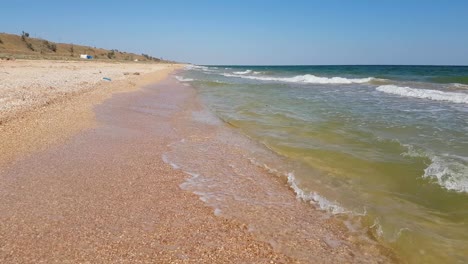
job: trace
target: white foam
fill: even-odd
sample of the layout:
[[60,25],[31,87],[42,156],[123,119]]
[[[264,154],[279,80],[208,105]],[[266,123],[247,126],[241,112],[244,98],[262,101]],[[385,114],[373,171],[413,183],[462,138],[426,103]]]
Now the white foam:
[[453,83],[452,85],[457,88],[468,89],[468,85],[467,84]]
[[175,76],[176,79],[180,82],[190,82],[194,81],[194,79],[188,78],[184,78],[180,76]]
[[215,72],[217,71],[214,69],[219,69],[216,67],[212,67],[212,68],[204,66],[194,65],[188,65],[184,67],[186,68],[184,69],[189,70],[197,70],[202,71],[206,73],[210,73]]
[[235,77],[249,79],[265,81],[289,82],[294,83],[299,83],[322,84],[345,84],[362,83],[366,83],[375,79],[373,77],[363,78],[358,78],[352,79],[354,78],[332,77],[331,78],[325,77],[320,77],[313,75],[309,74],[292,77],[278,77],[256,76],[250,76],[235,74],[229,74],[225,73],[224,76],[229,77]]
[[437,156],[433,156],[431,159],[431,163],[424,171],[423,178],[430,178],[436,180],[438,183],[440,185],[448,190],[460,192],[468,193],[468,167],[460,162],[457,162],[456,160],[448,158],[444,158]]
[[370,227],[370,228],[375,230],[375,234],[376,233],[378,237],[382,237],[384,233],[383,234],[383,230],[378,217],[374,221],[373,225],[371,226]]
[[403,146],[407,148],[407,151],[402,153],[401,152],[401,156],[408,157],[421,157],[426,158],[429,156],[424,151],[420,149],[416,149],[414,146],[407,144],[403,144],[396,140],[399,143]]
[[448,190],[468,193],[468,166],[467,164],[468,158],[466,157],[444,154],[446,155],[437,155],[426,150],[418,148],[408,144],[401,144],[408,150],[400,155],[407,157],[424,158],[429,159],[431,163],[426,168],[422,177],[435,180],[439,185]]
[[291,189],[293,189],[296,194],[297,198],[307,202],[310,202],[316,205],[321,209],[330,212],[334,214],[338,214],[347,213],[345,209],[336,203],[334,203],[321,196],[315,192],[309,193],[304,192],[297,184],[295,177],[293,173],[288,173],[288,182]]
[[456,103],[461,103],[468,104],[468,94],[462,93],[449,92],[445,92],[437,90],[423,89],[419,89],[407,87],[401,87],[393,85],[383,85],[376,88],[376,90],[385,93],[398,95],[404,97],[408,97],[426,99],[438,101],[446,101]]
[[384,239],[387,241],[394,243],[401,237],[404,232],[412,231],[411,230],[411,229],[406,227],[402,228],[399,228],[397,232],[396,230],[392,232],[388,230],[387,229],[385,233],[384,230],[379,218],[375,218],[373,223],[369,228],[374,231],[375,235],[380,238]]
[[205,70],[209,68],[205,66],[193,65],[186,65],[185,68],[186,69],[188,70],[195,69]]
[[233,72],[234,74],[241,75],[252,73],[252,71],[251,70],[247,70],[245,71],[241,71]]
[[177,170],[177,169],[181,169],[179,168],[181,167],[176,164],[169,161],[168,157],[164,154],[162,156],[163,163],[164,161],[165,163],[170,165],[172,167]]
[[[195,186],[196,184],[197,179],[200,177],[200,174],[190,172],[186,171],[182,171],[186,174],[192,177],[186,179],[186,181],[180,184],[179,187],[182,189],[186,190],[190,188],[191,186]],[[205,196],[205,193],[199,192],[200,193],[194,192],[196,194],[203,197]]]

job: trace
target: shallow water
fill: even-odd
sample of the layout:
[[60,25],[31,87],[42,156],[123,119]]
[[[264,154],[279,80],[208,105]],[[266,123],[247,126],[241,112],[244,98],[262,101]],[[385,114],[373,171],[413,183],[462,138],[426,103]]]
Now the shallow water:
[[[161,156],[162,160],[177,170],[184,172],[187,176],[187,180],[179,186],[183,189],[195,193],[204,202],[213,208],[213,213],[217,216],[241,222],[249,232],[254,233],[256,238],[268,243],[277,251],[302,263],[395,263],[395,255],[387,248],[381,246],[377,241],[360,230],[350,233],[344,224],[353,225],[360,224],[345,215],[339,221],[328,212],[316,210],[311,206],[298,200],[289,182],[293,180],[293,174],[285,172],[292,168],[291,164],[281,156],[242,134],[236,129],[224,123],[196,99],[186,101],[185,109],[172,118],[171,126],[173,130],[172,135],[177,137],[167,146],[168,150]],[[185,86],[174,86],[174,93],[178,95],[189,92],[194,92],[193,88],[179,89]],[[322,196],[315,195],[324,206],[329,204]],[[167,98],[167,102],[171,102],[172,98]]]
[[[195,66],[180,74],[178,80],[193,86],[210,109],[223,120],[281,157],[281,161],[272,161],[269,155],[255,150],[245,159],[276,172],[288,182],[294,192],[305,201],[312,201],[316,207],[340,215],[347,215],[345,222],[352,231],[372,232],[381,242],[390,246],[405,260],[412,263],[460,263],[468,261],[468,87],[466,83],[468,67],[382,66],[266,67],[238,67],[229,66],[209,67]],[[193,118],[204,119],[203,114],[194,114]]]

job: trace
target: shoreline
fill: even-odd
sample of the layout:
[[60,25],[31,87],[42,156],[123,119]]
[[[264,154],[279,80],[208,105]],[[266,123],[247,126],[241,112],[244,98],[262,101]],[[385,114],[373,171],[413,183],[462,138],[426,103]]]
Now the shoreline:
[[[182,189],[195,193],[206,204],[212,208],[215,215],[244,222],[249,226],[249,231],[259,239],[272,245],[273,249],[295,259],[300,262],[337,263],[345,262],[354,263],[398,263],[400,260],[390,248],[379,242],[370,234],[352,231],[346,225],[343,218],[321,209],[302,200],[287,175],[283,175],[284,171],[278,171],[278,165],[286,162],[282,157],[227,123],[211,112],[193,88],[182,80],[180,84],[195,93],[194,106],[189,112],[173,121],[172,126],[180,135],[181,139],[170,143],[168,152],[164,153],[162,159],[176,170],[185,172],[189,178],[181,185]],[[188,126],[190,133],[185,132]]]
[[[293,218],[286,220],[278,208],[269,206],[251,207],[249,212],[234,203],[229,204],[234,209],[224,208],[214,212],[193,193],[199,186],[181,168],[175,169],[163,161],[164,156],[179,157],[188,161],[190,157],[180,156],[187,148],[179,143],[186,143],[194,150],[220,135],[233,135],[209,116],[196,97],[194,89],[181,84],[166,76],[164,80],[131,93],[116,94],[94,107],[97,125],[82,127],[67,134],[59,144],[46,145],[32,155],[24,156],[1,173],[3,180],[0,186],[2,197],[0,234],[3,249],[0,257],[7,261],[86,261],[113,262],[118,261],[227,262],[290,263],[307,262],[307,258],[282,249],[281,244],[272,247],[271,232],[254,232],[249,221],[275,209],[277,219],[260,219],[266,224],[295,222]],[[329,264],[338,260],[355,263],[389,262],[392,258],[381,257],[379,248],[360,247],[348,242],[336,244],[335,237],[346,238],[342,229],[329,230],[334,220],[307,218],[306,216],[320,217],[325,215],[309,207],[307,215],[295,210],[299,223],[321,222],[314,226],[316,232],[303,241],[290,241],[292,245],[308,244],[314,251],[307,254],[315,261]],[[251,173],[261,182],[285,194],[285,204],[301,210],[308,206],[296,200],[293,193],[277,178],[258,170]],[[215,142],[212,150],[221,151],[201,159],[207,170],[217,172],[215,157],[241,157],[243,148],[228,148]],[[239,170],[253,168],[243,160],[235,160],[245,167],[230,167]],[[253,193],[263,186],[250,184]],[[246,216],[255,218],[238,218],[243,209]],[[322,234],[330,235],[328,242],[323,239]],[[196,166],[199,157],[191,156]]]
[[[351,231],[366,234],[394,251],[405,262],[417,262],[423,260],[428,263],[453,262],[466,258],[465,214],[464,213],[467,159],[464,144],[466,136],[462,131],[466,123],[462,117],[465,109],[454,101],[440,101],[436,98],[428,99],[417,97],[390,94],[379,91],[380,84],[373,83],[355,84],[335,84],[330,77],[334,76],[346,80],[376,76],[375,72],[384,72],[388,67],[374,67],[353,73],[346,67],[337,67],[333,69],[316,67],[215,67],[193,66],[180,74],[180,80],[195,87],[203,101],[213,113],[248,137],[284,158],[285,162],[271,162],[259,160],[258,165],[267,165],[268,169],[286,179],[300,200],[336,214]],[[404,80],[444,76],[450,72],[454,75],[462,74],[459,69],[437,70],[422,67],[418,73],[402,66],[393,68],[395,76],[391,77],[395,85],[406,86]],[[450,85],[437,87],[437,83],[427,83],[429,91],[436,88],[441,94],[461,88]],[[415,82],[408,87],[420,87],[425,83]],[[313,83],[304,83],[309,76]]]

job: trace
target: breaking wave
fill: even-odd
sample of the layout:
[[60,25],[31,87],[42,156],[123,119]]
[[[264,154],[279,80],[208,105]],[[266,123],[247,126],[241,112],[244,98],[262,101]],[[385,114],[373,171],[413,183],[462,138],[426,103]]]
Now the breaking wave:
[[346,210],[338,204],[330,201],[315,192],[307,193],[299,187],[295,176],[293,172],[283,173],[274,168],[268,166],[268,165],[259,162],[252,158],[249,158],[249,161],[253,164],[261,168],[265,169],[270,173],[279,177],[283,177],[286,176],[289,187],[293,190],[297,198],[305,202],[308,202],[312,204],[317,206],[320,210],[324,210],[333,214],[343,214],[345,213],[350,214],[354,214],[351,212]]
[[291,189],[296,193],[296,197],[306,202],[309,202],[318,206],[322,210],[324,210],[335,214],[350,213],[339,205],[328,200],[315,192],[309,193],[304,192],[297,184],[296,178],[293,173],[288,173],[287,179]]
[[407,152],[402,153],[401,155],[406,157],[425,158],[430,160],[430,164],[425,168],[422,177],[436,181],[439,185],[448,190],[452,191],[468,193],[468,165],[466,165],[467,158],[447,154],[443,155],[437,155],[431,154],[421,149],[415,148],[414,146],[406,144],[401,144],[407,148]]
[[370,82],[375,79],[373,77],[363,78],[354,78],[332,77],[331,78],[325,77],[320,77],[313,75],[309,74],[292,77],[277,77],[255,76],[250,76],[235,74],[229,74],[225,73],[224,76],[229,77],[235,77],[255,80],[284,82],[297,83],[323,84],[342,84],[365,83]]
[[189,65],[191,64],[187,65],[186,64],[185,69],[188,70],[197,69],[202,70],[206,70],[209,68],[205,66],[193,65]]
[[468,85],[467,84],[453,83],[452,84],[453,86],[459,88],[468,88]]
[[234,74],[241,75],[252,73],[252,71],[251,70],[247,70],[245,71],[241,71],[233,72]]
[[186,65],[185,68],[185,70],[200,70],[204,72],[216,72],[217,67],[213,67],[210,69],[211,68],[206,66],[192,65]]
[[190,82],[194,81],[194,79],[188,78],[184,78],[179,76],[175,76],[176,79],[180,82]]
[[437,90],[421,89],[412,88],[408,87],[403,87],[392,85],[383,85],[376,88],[376,90],[385,93],[398,95],[404,97],[408,97],[426,99],[438,101],[446,101],[456,103],[461,103],[468,104],[468,94],[462,93],[449,92],[445,92]]
[[468,167],[465,165],[452,158],[447,157],[443,157],[433,156],[431,159],[431,163],[424,171],[423,177],[432,179],[438,182],[438,184],[447,189],[453,191],[468,193]]

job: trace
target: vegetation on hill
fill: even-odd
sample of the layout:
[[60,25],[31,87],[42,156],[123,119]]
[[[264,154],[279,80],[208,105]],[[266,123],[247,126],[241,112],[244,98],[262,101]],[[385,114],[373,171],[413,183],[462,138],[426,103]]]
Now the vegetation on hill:
[[136,61],[134,60],[150,62],[170,62],[150,56],[146,54],[139,54],[123,52],[116,49],[109,50],[100,48],[79,45],[62,43],[57,43],[47,40],[36,38],[32,38],[29,33],[23,31],[21,35],[17,35],[4,33],[0,33],[0,58],[34,59],[49,59],[72,60],[79,60],[81,54],[91,55],[95,59],[102,60],[125,61]]

